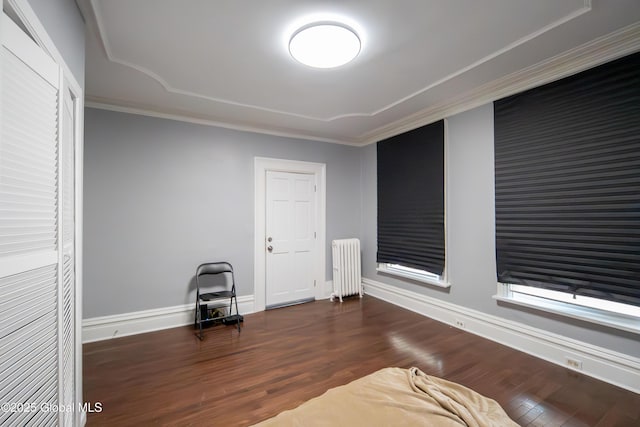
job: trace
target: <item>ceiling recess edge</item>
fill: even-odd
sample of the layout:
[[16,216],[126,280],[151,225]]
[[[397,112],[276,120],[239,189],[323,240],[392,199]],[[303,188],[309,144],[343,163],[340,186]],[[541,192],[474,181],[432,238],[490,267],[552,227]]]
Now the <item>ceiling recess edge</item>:
[[490,82],[450,100],[419,111],[411,115],[361,135],[355,139],[362,146],[370,144],[417,128],[488,103],[580,72],[633,53],[640,51],[640,21],[569,50],[538,63]]
[[280,110],[213,97],[173,87],[158,74],[144,67],[116,57],[113,53],[106,36],[105,26],[102,19],[100,11],[99,0],[90,0],[91,11],[97,27],[97,36],[104,49],[107,59],[111,62],[130,68],[143,74],[156,81],[166,92],[193,98],[203,99],[211,102],[256,110],[286,116],[321,122],[330,122],[345,118],[362,117],[373,117],[463,74],[531,40],[592,10],[591,0],[583,0],[583,6],[570,13],[486,56],[475,62],[452,73],[414,92],[371,112],[353,113],[342,114],[325,118],[301,114]]

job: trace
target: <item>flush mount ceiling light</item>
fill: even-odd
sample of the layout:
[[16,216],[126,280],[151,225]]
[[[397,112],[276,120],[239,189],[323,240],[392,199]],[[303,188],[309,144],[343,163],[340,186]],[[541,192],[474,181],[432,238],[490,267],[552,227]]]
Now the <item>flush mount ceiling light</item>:
[[317,68],[331,68],[343,65],[351,61],[359,54],[361,47],[360,39],[353,30],[339,23],[332,23],[322,22],[308,25],[303,27],[294,33],[289,42],[289,51],[293,58],[306,65]]

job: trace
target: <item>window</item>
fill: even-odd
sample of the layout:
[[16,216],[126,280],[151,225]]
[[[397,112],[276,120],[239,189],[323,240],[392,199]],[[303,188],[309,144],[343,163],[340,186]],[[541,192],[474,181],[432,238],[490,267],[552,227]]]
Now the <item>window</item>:
[[521,294],[521,297],[532,296],[558,301],[568,304],[572,304],[579,307],[591,308],[634,317],[640,318],[640,307],[581,295],[572,295],[568,293],[533,287],[520,285],[509,285],[509,290],[515,294]]
[[385,263],[378,263],[377,271],[382,273],[397,276],[432,285],[442,287],[448,287],[451,285],[444,279],[444,274],[440,275],[423,270],[402,266],[404,265]]
[[[567,312],[581,306],[584,314],[596,310],[639,314],[637,310],[624,310],[624,306],[640,307],[640,54],[635,54],[579,74],[496,102],[494,106],[495,135],[496,247],[498,281],[508,286],[498,294],[535,303],[541,298],[565,304]],[[607,301],[604,306],[593,301]]]
[[377,254],[378,270],[387,273],[440,286],[447,286],[444,280],[445,258],[444,188],[444,120],[402,134],[377,143],[378,215],[378,250]]

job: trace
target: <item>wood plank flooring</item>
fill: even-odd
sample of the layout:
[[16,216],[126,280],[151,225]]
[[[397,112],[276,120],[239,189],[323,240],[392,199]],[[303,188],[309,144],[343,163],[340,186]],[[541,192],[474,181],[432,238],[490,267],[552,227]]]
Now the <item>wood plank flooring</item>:
[[240,335],[233,326],[216,326],[205,331],[205,341],[198,341],[191,327],[183,327],[84,345],[84,401],[102,403],[102,412],[88,414],[88,426],[214,426],[240,426],[252,424],[293,408],[333,387],[341,385],[388,366],[408,367],[416,366],[426,373],[460,383],[498,401],[512,418],[522,426],[640,426],[640,396],[402,309],[374,298],[366,297],[333,304],[327,300],[247,315]]

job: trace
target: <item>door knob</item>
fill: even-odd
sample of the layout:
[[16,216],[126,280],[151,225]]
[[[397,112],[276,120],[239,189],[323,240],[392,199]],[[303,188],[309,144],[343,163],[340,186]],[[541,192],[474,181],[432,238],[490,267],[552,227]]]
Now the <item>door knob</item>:
[[268,237],[267,240],[268,242],[272,242],[273,238],[272,240],[272,237]]
[[273,251],[273,248],[270,244],[267,248],[268,251],[271,252]]

